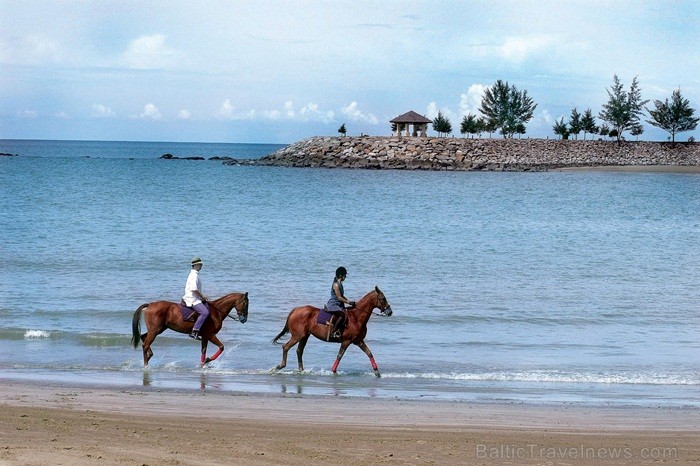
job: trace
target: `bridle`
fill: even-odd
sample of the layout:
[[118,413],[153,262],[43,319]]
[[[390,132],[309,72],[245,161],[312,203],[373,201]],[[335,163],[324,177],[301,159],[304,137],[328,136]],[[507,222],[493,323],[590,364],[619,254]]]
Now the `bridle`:
[[[390,304],[387,302],[385,297],[384,296],[383,300],[386,304],[386,308],[382,309],[380,309],[380,312],[375,312],[374,309],[380,307],[378,306],[374,306],[369,312],[370,315],[374,315],[379,316],[386,317],[390,316],[392,312]],[[367,311],[359,311],[363,313],[367,313]],[[390,312],[388,313],[385,311],[389,310]],[[355,309],[357,309],[357,306],[355,306]]]
[[232,319],[237,320],[242,323],[245,323],[247,319],[249,300],[246,293],[243,298],[244,300],[244,304],[243,309],[239,311],[239,310],[234,303],[233,309],[236,309],[236,314],[237,312],[238,319],[233,318],[230,313],[226,316]]

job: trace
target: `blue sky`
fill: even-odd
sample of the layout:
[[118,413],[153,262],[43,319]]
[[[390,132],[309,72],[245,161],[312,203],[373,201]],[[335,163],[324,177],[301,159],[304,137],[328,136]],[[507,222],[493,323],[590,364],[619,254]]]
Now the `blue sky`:
[[[667,99],[677,87],[700,114],[700,2],[696,1],[378,1],[374,2],[352,1],[32,1],[0,0],[0,138],[289,143],[312,135],[335,135],[343,122],[351,134],[389,135],[389,120],[411,109],[432,118],[440,111],[449,118],[457,137],[462,116],[477,111],[483,90],[501,78],[528,92],[539,106],[527,127],[527,136],[555,138],[551,127],[555,119],[591,108],[596,116],[607,99],[606,91],[616,73],[627,89],[637,75],[644,99]],[[645,123],[644,140],[665,140],[667,134]],[[680,141],[698,134],[680,133]]]

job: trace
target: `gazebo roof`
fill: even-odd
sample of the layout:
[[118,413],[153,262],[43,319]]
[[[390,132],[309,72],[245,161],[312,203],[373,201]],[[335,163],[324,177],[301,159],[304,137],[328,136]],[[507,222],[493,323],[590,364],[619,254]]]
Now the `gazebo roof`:
[[391,120],[390,119],[390,123],[410,124],[419,123],[432,123],[432,120],[429,119],[413,111],[408,112],[403,114]]

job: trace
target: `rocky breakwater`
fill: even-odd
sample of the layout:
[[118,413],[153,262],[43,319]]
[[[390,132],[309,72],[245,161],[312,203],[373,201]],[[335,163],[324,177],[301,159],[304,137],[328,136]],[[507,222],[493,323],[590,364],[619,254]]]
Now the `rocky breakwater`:
[[464,170],[510,171],[543,171],[556,168],[602,166],[649,165],[700,166],[700,143],[676,143],[674,147],[670,143],[650,142],[628,142],[567,140],[529,139],[491,139],[380,137],[314,137],[297,142],[264,157],[252,160],[238,159],[226,160],[224,164],[241,165],[375,169]]

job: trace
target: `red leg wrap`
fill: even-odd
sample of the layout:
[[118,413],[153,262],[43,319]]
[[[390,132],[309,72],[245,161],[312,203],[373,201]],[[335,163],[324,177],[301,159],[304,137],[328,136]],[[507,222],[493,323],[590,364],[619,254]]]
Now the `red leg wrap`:
[[378,370],[378,367],[373,357],[370,357],[370,362],[372,367],[374,371]]
[[332,372],[336,373],[335,372],[337,371],[337,367],[339,366],[340,360],[338,359],[336,359],[332,367]]

